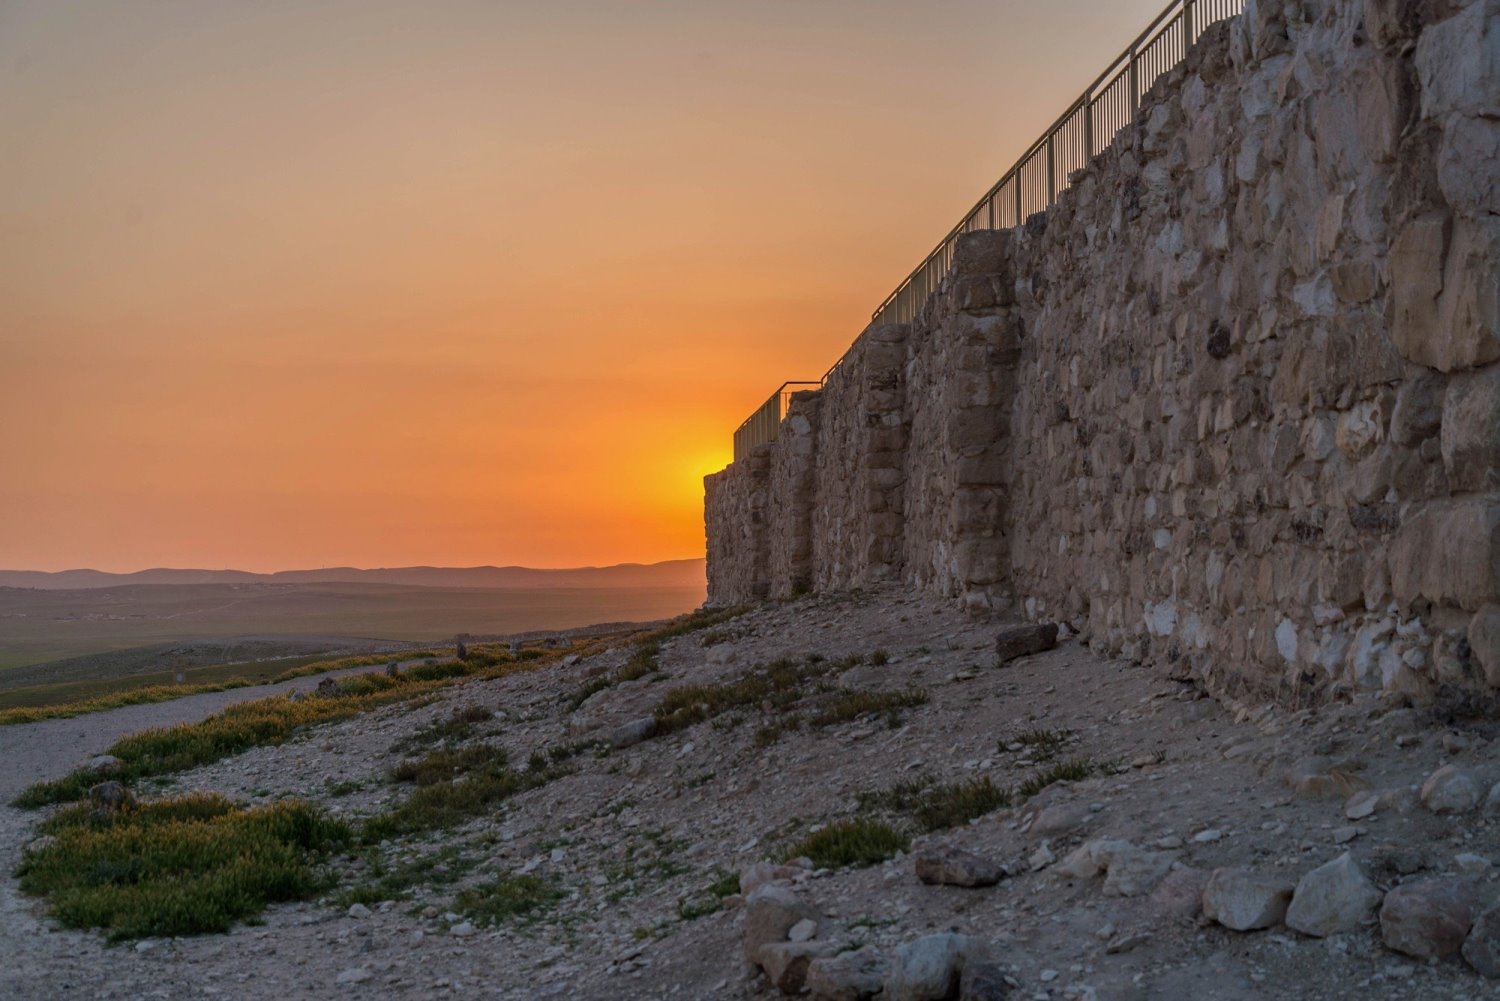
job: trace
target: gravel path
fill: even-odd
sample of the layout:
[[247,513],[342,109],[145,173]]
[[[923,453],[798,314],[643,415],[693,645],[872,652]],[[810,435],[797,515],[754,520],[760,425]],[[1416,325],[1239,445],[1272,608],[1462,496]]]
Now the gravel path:
[[[150,728],[197,722],[233,704],[291,691],[297,688],[312,690],[323,678],[370,672],[380,668],[368,665],[277,683],[193,695],[166,702],[127,706],[109,711],[19,725],[0,727],[0,800],[7,803],[30,784],[61,777],[94,755],[101,753],[121,737]],[[420,659],[402,662],[403,668],[424,662]]]

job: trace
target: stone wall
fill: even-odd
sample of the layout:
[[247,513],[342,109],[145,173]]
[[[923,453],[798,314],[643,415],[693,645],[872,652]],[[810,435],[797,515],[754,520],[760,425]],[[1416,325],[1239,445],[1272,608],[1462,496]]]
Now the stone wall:
[[[817,427],[818,443],[812,513],[813,545],[813,583],[818,590],[842,590],[898,578],[901,564],[906,426],[902,370],[907,329],[903,324],[868,328],[848,351],[819,394],[822,398]],[[787,593],[786,581],[776,581],[776,593]]]
[[821,408],[821,393],[801,392],[792,396],[777,440],[768,448],[770,469],[769,520],[777,529],[768,533],[768,585],[780,593],[797,594],[813,590],[813,514],[815,498],[815,469],[818,419]]
[[[810,506],[811,564],[802,575],[824,590],[895,578],[983,607],[1066,623],[1099,649],[1152,662],[1220,688],[1251,686],[1293,700],[1349,686],[1428,697],[1444,686],[1477,691],[1500,686],[1500,0],[1251,0],[1244,16],[1211,28],[1183,64],[1153,87],[1136,122],[1082,172],[1053,208],[1015,231],[965,236],[948,279],[911,326],[867,330],[818,396],[812,479],[793,492]],[[715,537],[742,533],[717,516],[710,487],[710,596],[718,601],[737,585]],[[762,579],[764,594],[790,594],[793,574],[779,568]],[[768,535],[792,533],[794,503],[779,509]]]
[[707,572],[710,601],[729,605],[761,601],[771,595],[769,568],[769,520],[767,516],[770,481],[770,449],[763,447],[733,463],[723,471],[705,478],[705,518],[707,526]]

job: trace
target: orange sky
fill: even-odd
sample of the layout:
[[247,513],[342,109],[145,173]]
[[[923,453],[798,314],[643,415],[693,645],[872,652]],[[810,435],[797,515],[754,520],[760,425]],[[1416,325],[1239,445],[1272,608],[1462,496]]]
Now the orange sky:
[[1166,1],[652,0],[326,0],[0,0],[0,568],[130,570],[159,565],[272,569],[327,565],[604,564],[702,555],[701,476],[729,461],[731,430],[784,378],[817,378],[842,352],[871,311],[956,219]]

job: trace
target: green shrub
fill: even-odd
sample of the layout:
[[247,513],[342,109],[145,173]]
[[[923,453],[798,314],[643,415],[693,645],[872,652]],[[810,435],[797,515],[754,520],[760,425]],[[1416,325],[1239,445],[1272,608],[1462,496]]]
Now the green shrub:
[[896,784],[883,792],[862,794],[859,798],[862,805],[868,808],[881,808],[910,816],[925,833],[962,825],[973,819],[1010,805],[1013,795],[1006,789],[996,786],[988,776],[943,785],[933,785],[930,779],[918,779]]
[[1035,774],[1026,779],[1017,789],[1017,795],[1024,800],[1036,795],[1051,785],[1060,782],[1080,781],[1098,773],[1101,769],[1099,765],[1088,757],[1074,757]]
[[863,867],[877,864],[910,847],[910,837],[883,821],[861,817],[856,817],[834,822],[805,837],[786,852],[786,858],[808,857],[819,868]]
[[40,826],[53,839],[43,847],[26,852],[17,873],[22,891],[45,898],[53,915],[66,927],[102,929],[111,940],[227,931],[237,921],[256,916],[268,903],[306,899],[319,893],[328,882],[313,866],[318,854],[346,844],[350,829],[304,802],[288,801],[246,810],[217,795],[195,794],[148,802],[108,820],[99,818],[83,804],[60,812]]

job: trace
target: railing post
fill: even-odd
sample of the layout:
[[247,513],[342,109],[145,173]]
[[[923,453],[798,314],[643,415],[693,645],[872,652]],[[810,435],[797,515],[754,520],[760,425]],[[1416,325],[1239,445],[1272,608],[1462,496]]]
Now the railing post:
[[1055,162],[1055,141],[1056,133],[1054,132],[1047,137],[1047,172],[1048,184],[1047,201],[1049,205],[1057,194]]
[[1022,176],[1022,169],[1018,167],[1013,177],[1013,181],[1015,188],[1015,192],[1016,226],[1020,226],[1023,221]]
[[1129,55],[1129,79],[1131,120],[1133,120],[1139,111],[1140,96],[1138,82],[1137,52],[1133,45]]
[[1183,22],[1184,26],[1184,54],[1194,44],[1195,38],[1194,9],[1196,0],[1184,0]]
[[1086,94],[1083,103],[1083,123],[1084,135],[1085,167],[1091,161],[1094,155],[1094,148],[1092,110],[1093,99],[1091,94]]

